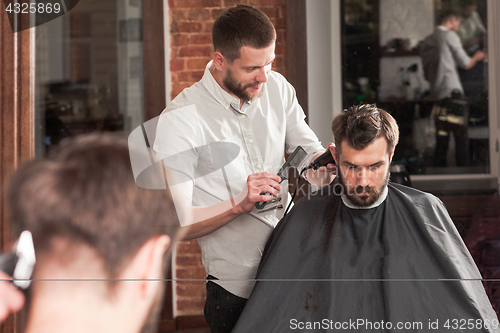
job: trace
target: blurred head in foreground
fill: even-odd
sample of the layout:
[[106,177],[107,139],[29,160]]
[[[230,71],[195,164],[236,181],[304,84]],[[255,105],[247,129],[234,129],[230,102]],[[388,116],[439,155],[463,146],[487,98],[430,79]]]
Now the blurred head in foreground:
[[168,260],[169,246],[176,239],[179,224],[170,194],[164,190],[148,190],[139,188],[134,181],[126,138],[110,134],[92,134],[77,139],[63,146],[49,158],[30,162],[20,168],[13,177],[8,187],[8,206],[10,218],[16,237],[24,230],[30,230],[33,238],[37,260],[33,278],[46,281],[33,281],[33,297],[30,308],[27,331],[74,332],[155,332],[163,293],[164,277]]

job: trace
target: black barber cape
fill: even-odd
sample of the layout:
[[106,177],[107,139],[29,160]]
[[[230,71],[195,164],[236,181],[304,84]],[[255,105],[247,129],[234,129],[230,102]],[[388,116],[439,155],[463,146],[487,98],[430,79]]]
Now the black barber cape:
[[348,208],[338,194],[340,185],[335,184],[301,199],[275,229],[266,246],[257,276],[257,283],[233,332],[352,332],[498,332],[498,321],[482,286],[480,273],[441,201],[432,195],[389,182],[387,198],[378,207],[366,209]]

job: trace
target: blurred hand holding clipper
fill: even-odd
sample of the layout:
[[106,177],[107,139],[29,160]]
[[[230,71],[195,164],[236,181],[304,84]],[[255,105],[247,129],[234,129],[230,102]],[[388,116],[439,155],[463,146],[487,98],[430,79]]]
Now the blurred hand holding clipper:
[[6,253],[0,255],[0,270],[13,277],[13,284],[20,288],[25,289],[29,287],[31,281],[31,277],[36,260],[32,236],[29,231],[25,230],[21,234],[18,240],[14,246],[13,251]]

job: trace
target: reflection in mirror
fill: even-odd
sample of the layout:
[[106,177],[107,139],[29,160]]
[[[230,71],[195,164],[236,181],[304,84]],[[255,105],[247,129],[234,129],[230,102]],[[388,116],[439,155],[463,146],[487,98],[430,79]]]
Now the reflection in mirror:
[[60,142],[66,138],[94,131],[120,131],[129,132],[144,122],[143,64],[142,29],[142,9],[141,2],[136,0],[114,0],[110,1],[81,1],[69,13],[36,27],[35,101],[36,105],[36,127],[35,131],[36,155],[40,157],[45,155]]
[[394,116],[399,123],[401,135],[392,163],[405,165],[410,174],[458,174],[489,173],[488,86],[488,62],[484,58],[487,51],[486,37],[487,15],[486,0],[423,0],[403,1],[381,0],[342,0],[342,91],[344,108],[361,103],[374,103]]

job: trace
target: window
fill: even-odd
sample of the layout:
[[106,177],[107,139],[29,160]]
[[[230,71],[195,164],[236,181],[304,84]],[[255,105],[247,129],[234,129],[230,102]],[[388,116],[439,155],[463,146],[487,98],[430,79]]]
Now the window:
[[[495,74],[498,70],[493,62],[480,61],[470,70],[458,70],[465,98],[447,100],[465,105],[460,111],[450,112],[450,106],[443,103],[441,109],[434,108],[434,101],[429,97],[430,89],[429,83],[424,77],[420,48],[424,39],[433,32],[437,25],[438,13],[446,9],[459,10],[469,30],[473,19],[475,25],[484,24],[485,29],[477,28],[476,41],[467,45],[470,56],[478,49],[484,49],[492,60],[498,47],[498,29],[491,29],[500,8],[493,1],[477,0],[477,5],[470,8],[461,7],[458,0],[426,0],[404,1],[380,0],[333,0],[320,5],[307,2],[307,10],[313,13],[321,10],[326,13],[319,16],[320,22],[308,20],[308,69],[314,73],[314,67],[331,67],[332,77],[327,77],[319,71],[309,77],[309,109],[310,123],[314,130],[326,121],[325,115],[319,115],[313,104],[321,100],[335,110],[331,117],[342,109],[358,103],[374,103],[392,114],[399,123],[401,135],[392,163],[405,165],[411,176],[415,186],[425,190],[498,188],[498,175],[497,118],[498,102],[496,98],[498,87]],[[312,80],[321,81],[322,90],[332,89],[333,93],[324,98],[317,88],[311,88]],[[327,63],[315,52],[320,46],[329,50],[330,55]],[[326,23],[331,27],[328,34],[320,30]]]
[[129,132],[144,122],[144,95],[142,25],[142,6],[140,1],[119,1],[81,1],[67,14],[36,27],[35,102],[36,111],[35,146],[36,156],[43,156],[65,138],[94,131],[120,131]]

